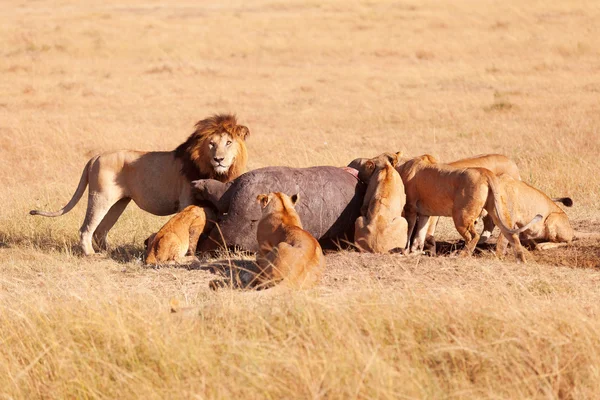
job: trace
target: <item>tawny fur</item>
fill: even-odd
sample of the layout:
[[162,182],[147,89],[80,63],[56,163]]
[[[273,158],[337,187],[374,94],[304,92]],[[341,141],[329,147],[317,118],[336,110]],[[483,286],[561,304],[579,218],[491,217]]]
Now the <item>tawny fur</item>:
[[303,229],[300,219],[293,206],[298,200],[298,194],[291,197],[279,192],[257,195],[257,200],[262,210],[262,216],[259,222],[257,232],[257,238],[259,249],[257,256],[257,261],[260,271],[256,279],[261,286],[269,286],[279,283],[284,287],[295,288],[309,288],[318,283],[325,268],[325,259],[321,248],[317,240],[309,233]]
[[355,243],[359,250],[376,253],[385,253],[395,249],[403,250],[407,243],[407,221],[402,215],[406,200],[403,183],[399,174],[393,167],[397,164],[399,153],[393,157],[391,165],[388,158],[384,155],[368,161],[365,165],[366,169],[374,171],[370,178],[360,216],[355,223]]
[[82,173],[79,184],[71,200],[60,211],[52,212],[33,210],[29,214],[51,217],[57,217],[70,211],[78,203],[89,183],[88,205],[85,219],[80,229],[80,243],[85,255],[91,255],[95,253],[92,243],[93,239],[100,249],[106,249],[107,234],[132,199],[141,209],[156,215],[170,215],[192,204],[190,181],[194,179],[209,178],[227,182],[246,172],[247,158],[245,140],[249,133],[248,128],[237,124],[235,117],[231,115],[216,115],[196,123],[196,131],[181,145],[175,151],[165,152],[150,152],[123,150],[98,155],[89,160]]
[[[489,170],[497,176],[504,174],[511,177],[517,181],[521,181],[519,170],[515,162],[504,155],[498,154],[485,154],[455,161],[448,164],[450,166],[461,169],[468,168],[485,168]],[[481,215],[483,222],[483,229],[478,243],[485,243],[491,236],[495,225],[492,216],[484,209]],[[434,234],[440,217],[431,217],[428,222],[427,234],[425,241],[425,245],[428,250],[435,253],[435,241]],[[562,203],[570,208],[572,201],[569,197],[553,198],[552,201]]]
[[[469,168],[486,168],[496,175],[507,174],[520,181],[521,179],[518,167],[514,161],[503,155],[499,154],[484,154],[451,162],[447,165],[460,169]],[[439,217],[431,217],[428,222],[427,227],[427,232],[425,241],[427,250],[435,252],[435,241],[434,237],[436,228],[439,221]],[[492,218],[484,209],[482,215],[484,227],[478,243],[485,243],[491,236],[494,226]]]
[[465,240],[466,246],[461,254],[470,255],[473,251],[480,236],[475,229],[474,223],[484,208],[489,213],[514,248],[516,258],[520,261],[525,261],[525,256],[519,240],[518,233],[524,230],[531,224],[540,219],[541,215],[536,215],[534,219],[521,229],[510,229],[506,223],[508,211],[500,202],[498,185],[496,176],[488,170],[483,168],[475,168],[459,169],[439,163],[430,155],[424,155],[409,160],[398,166],[398,170],[404,183],[407,200],[405,213],[408,223],[408,238],[412,237],[412,231],[416,230],[415,238],[410,251],[422,250],[429,216],[451,216],[457,230]]
[[[508,211],[506,220],[509,226],[522,227],[537,214],[541,214],[543,218],[540,222],[535,223],[519,235],[521,240],[540,242],[537,247],[541,249],[545,248],[556,247],[559,243],[566,244],[570,243],[574,237],[574,231],[565,212],[550,198],[546,194],[522,181],[516,180],[508,175],[500,175],[498,179],[502,202]],[[501,236],[497,243],[497,254],[501,256],[505,253],[508,242]]]
[[194,205],[190,205],[183,210],[172,217],[157,233],[150,236],[147,240],[148,245],[147,247],[145,263],[149,265],[158,265],[181,260],[188,254],[194,256],[199,238],[203,231],[208,230],[214,222],[217,214],[209,208],[204,208]]

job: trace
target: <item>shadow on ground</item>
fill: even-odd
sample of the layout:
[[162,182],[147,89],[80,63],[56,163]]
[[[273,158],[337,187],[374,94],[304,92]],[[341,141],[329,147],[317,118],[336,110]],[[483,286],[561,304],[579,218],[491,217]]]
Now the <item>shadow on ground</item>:
[[138,260],[143,260],[144,250],[142,246],[130,244],[127,244],[108,249],[107,257],[117,262],[122,263],[126,263]]
[[210,288],[214,290],[227,287],[237,289],[249,289],[255,287],[255,278],[259,271],[258,267],[254,260],[242,259],[224,258],[216,261],[204,262],[199,261],[191,263],[187,268],[207,271],[221,277],[214,280],[209,283]]

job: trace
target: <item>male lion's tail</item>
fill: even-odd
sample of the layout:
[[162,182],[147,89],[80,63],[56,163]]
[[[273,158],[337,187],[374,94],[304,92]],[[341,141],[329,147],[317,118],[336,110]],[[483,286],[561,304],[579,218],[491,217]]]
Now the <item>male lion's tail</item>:
[[500,227],[503,231],[508,233],[512,235],[520,233],[528,229],[532,225],[538,222],[544,218],[541,214],[537,214],[531,221],[522,227],[517,229],[513,229],[509,228],[504,218],[502,213],[499,208],[502,204],[500,198],[498,186],[498,182],[496,176],[492,173],[486,170],[486,175],[491,193],[492,193],[494,201],[494,209],[500,223]]
[[88,184],[88,173],[91,165],[93,161],[94,161],[98,158],[94,157],[90,159],[83,170],[78,186],[73,196],[66,206],[65,206],[60,210],[55,212],[51,212],[38,210],[31,210],[30,213],[32,215],[39,215],[47,217],[55,217],[63,215],[67,213],[78,203],[82,196]]

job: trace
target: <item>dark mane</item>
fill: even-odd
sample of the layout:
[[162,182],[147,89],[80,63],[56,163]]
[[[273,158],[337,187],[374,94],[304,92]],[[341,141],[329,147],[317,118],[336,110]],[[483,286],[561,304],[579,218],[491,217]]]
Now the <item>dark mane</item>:
[[181,160],[182,165],[181,172],[190,182],[194,180],[211,178],[222,181],[226,181],[230,180],[229,174],[218,176],[214,173],[210,164],[210,160],[207,160],[203,151],[202,145],[205,140],[214,134],[228,133],[234,138],[239,138],[243,139],[248,135],[249,131],[245,126],[237,125],[237,121],[235,116],[231,114],[215,114],[215,115],[197,122],[195,125],[195,131],[188,137],[186,141],[177,147],[174,152],[175,158]]

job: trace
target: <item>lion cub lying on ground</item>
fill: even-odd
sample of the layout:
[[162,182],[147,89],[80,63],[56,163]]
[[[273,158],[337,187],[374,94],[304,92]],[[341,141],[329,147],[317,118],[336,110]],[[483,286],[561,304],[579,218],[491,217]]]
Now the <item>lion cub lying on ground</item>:
[[257,200],[262,210],[262,216],[258,224],[257,235],[259,250],[257,257],[257,263],[260,269],[257,279],[260,286],[270,286],[279,282],[286,286],[294,288],[307,288],[313,286],[319,281],[325,266],[325,259],[318,241],[310,234],[302,228],[300,219],[294,207],[299,198],[297,193],[291,197],[279,192],[257,195]]
[[211,209],[190,205],[174,216],[156,233],[150,236],[145,242],[147,250],[145,263],[154,265],[177,261],[183,258],[188,253],[194,256],[199,237],[207,225],[216,218],[216,214]]
[[[561,246],[571,242],[574,236],[574,231],[565,212],[550,198],[542,192],[524,182],[513,179],[510,175],[503,174],[498,177],[499,186],[502,200],[508,210],[506,221],[509,226],[522,227],[537,214],[542,214],[543,220],[531,225],[519,235],[522,240],[535,242],[539,241],[547,243],[539,243],[536,247],[541,250]],[[508,243],[501,235],[497,242],[496,252],[500,256],[505,253]],[[563,204],[573,204],[567,197],[570,202]]]
[[400,175],[394,168],[398,162],[401,152],[394,155],[384,154],[365,162],[364,169],[372,174],[368,181],[368,185],[361,211],[361,216],[355,221],[355,243],[360,250],[376,253],[384,253],[394,249],[404,250],[407,243],[407,220],[401,216],[406,202],[404,187]]

